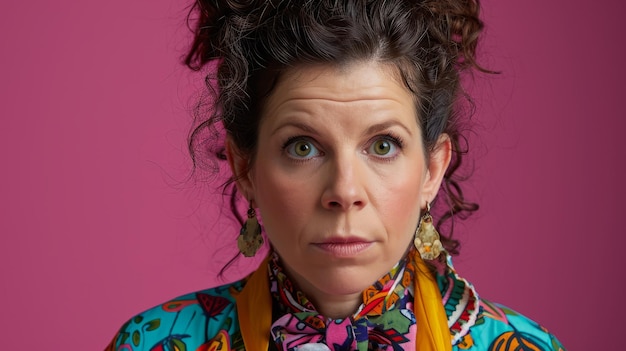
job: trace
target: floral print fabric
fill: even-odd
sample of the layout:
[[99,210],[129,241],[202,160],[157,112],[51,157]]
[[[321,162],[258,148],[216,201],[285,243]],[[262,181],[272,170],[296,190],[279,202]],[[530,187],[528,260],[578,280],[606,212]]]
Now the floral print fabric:
[[[133,317],[121,327],[106,351],[144,351],[218,351],[245,350],[239,326],[234,295],[244,287],[245,279],[234,283],[185,295],[155,307]],[[523,350],[565,350],[559,341],[543,327],[510,309],[478,297],[473,287],[465,280],[458,276],[451,267],[436,276],[451,333],[453,350],[488,351]],[[399,276],[405,264],[401,263],[364,293],[364,303],[350,321],[359,319],[371,312],[368,306],[384,315],[412,308],[410,300],[402,301],[402,297],[411,294],[410,284],[399,283],[393,288],[398,298],[380,298],[388,295]],[[394,344],[384,342],[376,336],[369,340],[371,330],[381,330],[380,338],[391,335],[391,331],[399,332],[393,336],[400,348],[389,346],[395,350],[408,349],[406,339],[410,339],[415,332],[415,324],[386,329],[372,324],[366,326],[368,338],[364,332],[355,332],[356,350],[361,350],[360,345],[386,347]],[[295,292],[296,296],[301,295],[295,301],[311,313],[315,314],[313,307],[301,293]],[[275,307],[275,321],[284,316],[285,310],[294,307],[283,304]],[[411,276],[405,267],[402,278]],[[280,295],[278,285],[270,287]],[[376,299],[385,303],[370,303]],[[340,321],[338,325],[348,322]]]
[[272,338],[280,351],[293,351],[307,349],[339,351],[394,350],[407,350],[416,349],[413,340],[408,336],[415,335],[416,320],[412,310],[413,293],[412,286],[415,265],[409,264],[404,259],[370,287],[364,290],[362,295],[363,301],[354,315],[349,318],[335,320],[321,316],[304,294],[296,290],[293,284],[284,273],[278,261],[278,257],[275,253],[269,263],[270,289],[274,299],[274,315],[279,316],[274,322],[271,330]]

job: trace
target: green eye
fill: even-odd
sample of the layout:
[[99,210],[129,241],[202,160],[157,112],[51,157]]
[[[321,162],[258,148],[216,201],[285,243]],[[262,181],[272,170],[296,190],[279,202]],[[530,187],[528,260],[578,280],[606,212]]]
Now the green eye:
[[294,152],[297,156],[304,157],[308,156],[311,152],[312,148],[309,142],[305,141],[297,141],[294,145]]
[[372,144],[373,151],[376,155],[383,156],[389,154],[392,149],[392,145],[389,141],[382,139],[384,140],[378,140]]
[[381,136],[373,140],[373,141],[369,146],[367,152],[371,155],[383,159],[389,159],[393,158],[399,154],[401,147],[401,142],[395,138],[388,136]]
[[300,139],[298,140],[290,141],[285,147],[287,154],[292,157],[298,159],[308,159],[316,157],[320,155],[320,151],[316,147],[310,140],[306,139]]

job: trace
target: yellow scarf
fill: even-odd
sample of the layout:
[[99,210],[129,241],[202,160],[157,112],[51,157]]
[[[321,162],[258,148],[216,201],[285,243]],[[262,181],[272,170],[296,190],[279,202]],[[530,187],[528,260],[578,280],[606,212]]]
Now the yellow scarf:
[[[415,344],[417,350],[423,351],[427,350],[436,351],[452,351],[451,337],[441,297],[436,281],[420,257],[416,254],[417,269],[415,282],[414,311],[417,323],[417,330]],[[271,306],[272,302],[268,280],[268,257],[263,261],[258,269],[251,275],[242,291],[235,296],[241,333],[247,350],[268,350],[270,331],[272,320],[272,313]]]

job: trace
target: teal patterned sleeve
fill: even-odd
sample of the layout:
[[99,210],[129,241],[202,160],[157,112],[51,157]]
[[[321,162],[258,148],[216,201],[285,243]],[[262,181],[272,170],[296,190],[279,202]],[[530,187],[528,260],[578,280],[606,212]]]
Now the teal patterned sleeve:
[[236,283],[182,296],[150,309],[133,317],[122,326],[106,351],[122,351],[209,350],[213,346],[221,346],[220,350],[237,350],[243,348],[243,343],[241,339],[233,294],[241,289],[241,285]]
[[475,323],[466,335],[454,345],[454,350],[489,351],[525,350],[532,351],[560,351],[565,349],[555,336],[550,333],[542,326],[522,315],[504,306],[481,299],[481,308],[480,313]]

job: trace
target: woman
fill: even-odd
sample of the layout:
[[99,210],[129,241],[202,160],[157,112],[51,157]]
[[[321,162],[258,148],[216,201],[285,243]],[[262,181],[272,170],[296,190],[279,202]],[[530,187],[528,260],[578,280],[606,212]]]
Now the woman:
[[[243,256],[254,256],[267,238],[271,248],[265,260],[252,275],[242,281],[182,296],[135,316],[123,326],[108,348],[114,350],[452,350],[563,349],[557,340],[544,329],[519,314],[478,297],[473,287],[454,272],[448,256],[457,253],[458,242],[452,239],[451,226],[440,225],[447,219],[466,216],[478,208],[465,200],[456,179],[463,155],[459,130],[463,115],[458,105],[460,73],[474,69],[485,71],[475,61],[475,50],[482,24],[478,18],[479,4],[473,0],[218,1],[198,0],[194,8],[198,15],[194,42],[185,62],[196,70],[212,62],[217,64],[216,86],[207,78],[209,91],[215,92],[213,111],[191,132],[190,145],[194,162],[205,160],[206,143],[224,127],[227,136],[221,141],[238,191],[232,193],[234,214],[239,195],[250,207],[236,242]],[[256,216],[262,217],[263,231]]]

